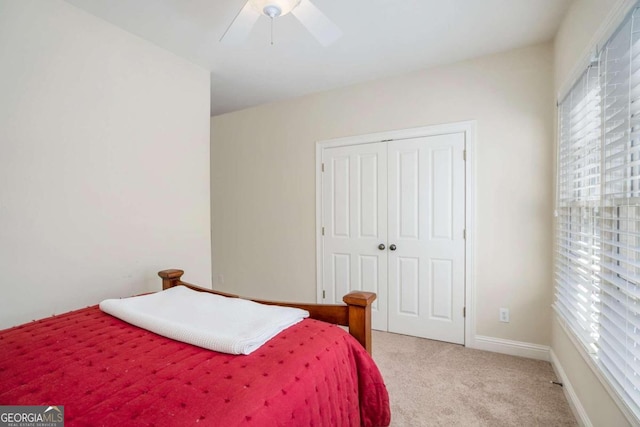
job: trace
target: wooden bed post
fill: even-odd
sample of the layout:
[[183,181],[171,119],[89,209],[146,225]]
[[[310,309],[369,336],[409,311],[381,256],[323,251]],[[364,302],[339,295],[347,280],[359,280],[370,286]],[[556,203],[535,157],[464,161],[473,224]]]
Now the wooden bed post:
[[175,269],[164,270],[159,272],[158,274],[162,279],[163,286],[163,290],[165,290],[178,285],[182,276],[185,272],[183,270]]
[[372,350],[371,325],[371,305],[376,298],[376,294],[368,292],[351,292],[343,297],[343,301],[348,305],[349,327],[349,331],[363,346],[370,355]]

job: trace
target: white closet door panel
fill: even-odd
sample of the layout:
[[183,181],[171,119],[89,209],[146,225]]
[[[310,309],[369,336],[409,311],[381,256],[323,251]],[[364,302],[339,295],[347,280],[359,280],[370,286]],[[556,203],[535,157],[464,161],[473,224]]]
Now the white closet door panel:
[[397,257],[397,262],[398,266],[397,271],[398,274],[396,278],[399,290],[399,311],[405,315],[412,316],[419,316],[419,303],[418,305],[420,290],[420,262],[419,258],[405,257]]
[[350,292],[351,272],[351,258],[350,254],[338,253],[333,253],[332,256],[333,288],[333,292],[337,295],[344,295]]
[[453,197],[454,195],[452,167],[453,163],[453,147],[444,147],[440,149],[434,149],[431,153],[431,162],[430,166],[431,176],[431,201],[429,202],[431,223],[429,229],[431,232],[430,240],[438,239],[451,240],[453,236]]
[[464,343],[464,241],[463,237],[464,223],[464,134],[459,133],[388,142],[388,191],[389,211],[388,244],[396,246],[396,250],[389,253],[389,331],[457,343]]
[[350,237],[350,217],[351,209],[349,184],[351,180],[350,160],[348,156],[341,156],[332,159],[330,169],[332,173],[333,193],[333,197],[331,201],[332,231],[334,237],[342,237],[346,238]]
[[420,151],[417,149],[398,152],[397,165],[399,174],[398,199],[399,204],[398,208],[399,232],[400,237],[408,239],[419,239],[419,233],[419,159]]
[[[358,203],[359,213],[359,237],[381,238],[379,235],[380,231],[378,225],[379,220],[378,209],[378,197],[379,185],[378,180],[379,166],[379,157],[376,153],[358,156],[359,168],[360,176],[358,181],[359,205]],[[382,167],[386,167],[383,163]]]
[[446,259],[431,259],[431,277],[429,281],[430,286],[429,290],[430,308],[430,315],[432,320],[437,319],[451,321],[453,317],[453,296],[454,292],[453,271],[453,261]]
[[[359,276],[360,282],[357,288],[364,291],[372,292],[379,294],[380,289],[379,284],[380,269],[379,260],[380,256],[360,255],[359,258],[359,265],[360,269]],[[372,305],[373,310],[379,310],[379,298],[377,298]]]
[[377,292],[378,298],[372,308],[372,322],[375,329],[387,330],[387,251],[377,249],[381,243],[386,245],[387,225],[387,211],[386,188],[387,183],[386,158],[386,147],[384,142],[324,149],[323,154],[324,171],[322,177],[322,221],[324,229],[322,266],[323,288],[325,292],[325,303],[341,303],[343,295],[354,290],[363,290]]

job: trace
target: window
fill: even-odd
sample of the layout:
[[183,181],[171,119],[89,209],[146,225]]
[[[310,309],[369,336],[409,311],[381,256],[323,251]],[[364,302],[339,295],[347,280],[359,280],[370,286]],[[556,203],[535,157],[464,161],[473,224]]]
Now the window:
[[554,307],[570,329],[577,335],[604,375],[636,415],[640,416],[640,8],[636,8],[603,47],[595,60],[559,105],[559,127],[555,272],[556,291]]
[[558,162],[557,202],[556,296],[556,307],[591,352],[596,352],[595,342],[598,338],[600,243],[598,224],[600,197],[601,108],[598,64],[592,64],[559,107],[560,136]]

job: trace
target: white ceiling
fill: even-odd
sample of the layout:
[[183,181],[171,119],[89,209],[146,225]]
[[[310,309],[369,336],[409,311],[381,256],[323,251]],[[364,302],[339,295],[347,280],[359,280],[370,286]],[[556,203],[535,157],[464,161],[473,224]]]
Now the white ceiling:
[[239,10],[243,7],[245,0],[65,0],[126,30],[211,70],[211,114],[215,115],[281,99],[289,98],[428,67],[484,55],[551,40],[572,0],[313,0],[314,4],[343,30],[344,36],[328,48],[322,47],[291,14],[275,19],[274,45],[270,45],[269,19],[261,16],[245,43],[232,46],[218,41]]

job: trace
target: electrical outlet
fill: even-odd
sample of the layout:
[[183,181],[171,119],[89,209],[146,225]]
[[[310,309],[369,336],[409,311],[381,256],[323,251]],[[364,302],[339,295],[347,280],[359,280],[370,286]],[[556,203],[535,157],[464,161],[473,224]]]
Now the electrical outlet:
[[507,308],[500,308],[499,314],[499,318],[500,322],[503,322],[508,323],[509,321],[509,309]]

